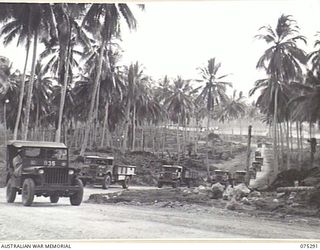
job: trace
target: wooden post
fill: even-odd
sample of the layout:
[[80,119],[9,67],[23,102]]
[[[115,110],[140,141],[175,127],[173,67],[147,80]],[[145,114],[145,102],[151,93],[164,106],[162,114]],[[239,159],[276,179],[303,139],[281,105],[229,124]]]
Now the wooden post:
[[247,151],[246,168],[247,171],[246,176],[246,184],[249,185],[250,179],[250,175],[249,171],[250,165],[251,146],[251,137],[252,127],[250,124],[248,127],[248,134]]

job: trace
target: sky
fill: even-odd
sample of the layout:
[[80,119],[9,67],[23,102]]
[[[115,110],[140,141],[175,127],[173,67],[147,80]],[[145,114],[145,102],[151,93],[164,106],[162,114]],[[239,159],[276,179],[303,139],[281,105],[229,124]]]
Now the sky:
[[[315,39],[314,35],[320,30],[319,12],[320,8],[320,0],[270,0],[266,1],[258,0],[251,0],[223,1],[216,0],[212,1],[145,2],[145,11],[134,10],[138,21],[138,27],[136,31],[129,32],[124,25],[122,35],[123,63],[127,64],[138,61],[145,67],[144,71],[155,79],[163,78],[166,74],[173,79],[179,75],[186,79],[200,79],[198,67],[206,66],[208,59],[215,57],[221,63],[220,74],[231,74],[227,79],[232,82],[235,89],[243,91],[246,96],[256,80],[264,77],[263,73],[256,70],[256,63],[267,47],[263,41],[254,38],[259,32],[259,27],[270,24],[274,27],[281,14],[290,14],[296,19],[301,29],[301,34],[307,36],[309,44],[305,49],[311,51]],[[25,51],[21,48],[16,48],[14,44],[5,48],[0,44],[0,55],[9,57],[13,62],[13,67],[23,69]]]

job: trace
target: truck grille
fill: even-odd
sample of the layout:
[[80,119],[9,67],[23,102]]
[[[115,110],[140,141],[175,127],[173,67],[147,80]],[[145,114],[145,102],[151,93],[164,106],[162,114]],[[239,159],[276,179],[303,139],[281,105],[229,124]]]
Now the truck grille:
[[45,183],[48,184],[63,184],[68,183],[68,169],[64,168],[49,168],[45,169],[44,178],[45,176]]
[[163,177],[166,178],[170,178],[168,179],[172,178],[172,173],[170,172],[168,173],[164,173]]
[[90,168],[88,174],[91,176],[96,176],[97,172],[97,166],[90,166]]

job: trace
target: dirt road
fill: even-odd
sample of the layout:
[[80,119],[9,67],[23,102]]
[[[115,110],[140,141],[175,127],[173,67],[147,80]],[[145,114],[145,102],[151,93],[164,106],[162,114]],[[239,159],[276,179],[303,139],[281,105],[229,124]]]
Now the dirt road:
[[[18,196],[15,204],[7,204],[5,200],[5,188],[0,188],[0,240],[42,240],[53,239],[57,240],[64,239],[133,239],[137,238],[150,239],[165,239],[216,238],[281,238],[285,239],[292,238],[319,238],[320,232],[319,224],[310,225],[302,221],[289,223],[285,223],[274,220],[267,220],[216,208],[209,208],[209,212],[197,207],[192,211],[186,211],[182,209],[164,208],[158,208],[150,206],[134,206],[115,204],[105,205],[84,203],[78,207],[70,206],[67,198],[61,199],[58,204],[50,204],[47,198],[36,198],[33,207],[24,207],[21,203],[21,196]],[[114,192],[120,188],[112,188],[107,191],[95,188],[85,188],[85,200],[91,193]]]

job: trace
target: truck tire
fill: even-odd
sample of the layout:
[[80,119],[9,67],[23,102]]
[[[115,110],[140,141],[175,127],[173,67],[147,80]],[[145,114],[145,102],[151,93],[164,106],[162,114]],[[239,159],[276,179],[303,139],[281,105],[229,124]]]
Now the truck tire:
[[59,199],[59,196],[57,195],[51,195],[50,198],[50,202],[53,203],[58,203]]
[[33,180],[34,179],[28,178],[24,180],[22,187],[22,202],[24,206],[30,206],[33,202],[34,198],[35,184]]
[[174,182],[173,181],[172,186],[174,188],[176,188],[180,186],[180,181],[179,180]]
[[158,182],[157,186],[158,188],[162,188],[163,187],[163,183],[162,182]]
[[102,184],[102,188],[104,189],[108,189],[110,187],[111,183],[111,178],[110,174],[107,174],[104,179]]
[[124,182],[123,180],[122,185],[123,189],[127,189],[129,187],[130,181],[130,177],[128,176],[126,176]]
[[83,187],[85,187],[87,183],[88,182],[84,179],[81,179],[82,183],[83,183]]
[[191,188],[192,184],[190,180],[188,180],[187,183],[187,187],[190,188]]
[[70,196],[70,201],[71,205],[75,206],[79,206],[81,204],[83,197],[83,184],[81,180],[76,178],[74,182],[75,186],[79,186],[80,188],[77,192]]
[[13,180],[10,178],[7,184],[6,194],[6,198],[8,203],[13,203],[15,200],[17,191],[17,187],[16,189],[13,184]]

